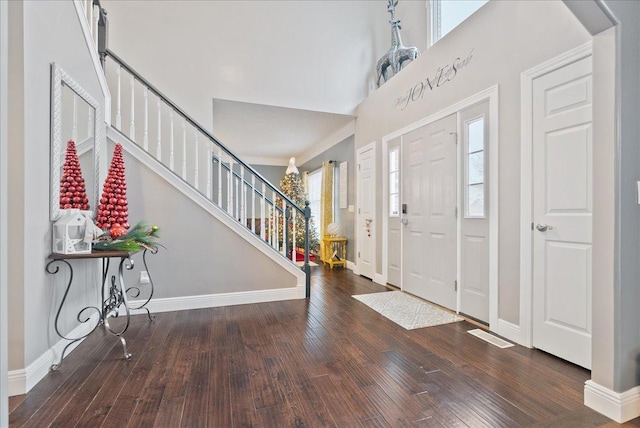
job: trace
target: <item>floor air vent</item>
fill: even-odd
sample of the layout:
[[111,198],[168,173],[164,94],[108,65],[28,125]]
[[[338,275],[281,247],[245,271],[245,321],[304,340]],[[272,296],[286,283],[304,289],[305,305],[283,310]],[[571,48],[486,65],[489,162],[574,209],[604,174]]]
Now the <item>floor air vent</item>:
[[500,348],[506,348],[514,346],[513,344],[508,342],[489,333],[483,330],[479,329],[475,329],[473,330],[469,330],[468,333],[473,335]]

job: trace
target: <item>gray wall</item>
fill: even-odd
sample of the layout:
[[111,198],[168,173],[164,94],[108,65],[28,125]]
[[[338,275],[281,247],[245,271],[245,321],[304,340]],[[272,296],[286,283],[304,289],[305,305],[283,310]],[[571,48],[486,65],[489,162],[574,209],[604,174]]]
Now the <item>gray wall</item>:
[[[252,245],[239,237],[226,226],[134,158],[125,152],[125,164],[130,224],[143,220],[160,227],[161,243],[164,247],[157,254],[148,256],[149,271],[154,279],[155,291],[154,297],[165,298],[296,287],[296,279]],[[137,283],[143,266],[140,253],[134,257],[135,269],[127,275],[127,283]],[[112,153],[112,143],[108,152]]]
[[279,188],[279,184],[286,172],[287,166],[257,165],[251,165],[260,175],[272,184],[277,188]]
[[[8,238],[12,248],[9,258],[9,298],[11,302],[9,310],[9,370],[23,369],[33,362],[59,340],[53,329],[56,308],[64,289],[66,272],[53,276],[45,273],[45,265],[51,250],[51,224],[49,219],[50,63],[56,62],[102,105],[104,101],[98,79],[72,2],[9,2],[10,25],[9,76],[10,141],[9,156],[12,160],[8,172],[9,201],[8,213],[10,229]],[[75,317],[79,309],[90,301],[95,302],[96,291],[93,280],[100,275],[91,263],[76,263],[78,280],[61,315],[62,330],[67,331],[76,326]]]
[[335,216],[334,221],[340,225],[341,229],[341,234],[347,238],[347,260],[354,262],[355,244],[355,212],[349,212],[348,208],[344,209],[339,209],[339,184],[340,180],[339,169],[340,162],[348,162],[347,197],[347,205],[355,205],[356,201],[356,193],[354,151],[355,137],[351,136],[346,139],[298,167],[301,172],[310,172],[321,167],[323,161],[330,160],[336,161],[334,173],[334,208]]
[[[519,325],[519,314],[520,178],[520,76],[523,71],[590,40],[590,35],[562,2],[490,1],[466,21],[424,53],[415,61],[381,87],[359,106],[356,127],[356,149],[377,141],[377,171],[381,171],[381,141],[382,137],[441,110],[494,85],[499,84],[499,240],[499,318],[514,324]],[[438,67],[449,65],[458,57],[465,59],[473,49],[472,59],[466,67],[459,70],[455,78],[431,90],[427,89],[423,97],[409,104],[403,109],[394,107],[395,100],[404,95],[419,82],[424,82],[426,77],[433,79]],[[382,247],[376,248],[376,272],[381,273]],[[382,178],[378,173],[376,188],[382,189]],[[376,228],[377,242],[382,242],[380,228]],[[375,217],[381,218],[380,206]],[[381,201],[382,195],[377,194],[377,200]]]

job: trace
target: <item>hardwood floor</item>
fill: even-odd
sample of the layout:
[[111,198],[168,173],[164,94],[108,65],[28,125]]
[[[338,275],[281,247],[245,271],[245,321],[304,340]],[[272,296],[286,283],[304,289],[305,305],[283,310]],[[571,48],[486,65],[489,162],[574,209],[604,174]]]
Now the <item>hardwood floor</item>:
[[[152,427],[314,427],[327,426],[350,427],[527,427],[613,427],[619,425],[582,405],[584,381],[590,377],[589,372],[544,353],[520,347],[499,349],[465,332],[477,326],[464,322],[406,331],[350,296],[387,290],[347,271],[313,268],[311,301],[301,300],[157,314],[156,320],[150,324],[145,316],[135,316],[126,336],[134,359],[124,362],[119,342],[99,329],[66,358],[59,372],[49,374],[26,395],[10,399],[10,426],[15,427]],[[640,419],[625,425],[640,427]]]

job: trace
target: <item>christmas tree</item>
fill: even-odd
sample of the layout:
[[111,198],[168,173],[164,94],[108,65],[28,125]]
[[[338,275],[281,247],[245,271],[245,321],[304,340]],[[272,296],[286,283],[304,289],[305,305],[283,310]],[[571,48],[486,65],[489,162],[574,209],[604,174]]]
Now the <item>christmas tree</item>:
[[[297,205],[304,210],[307,197],[298,169],[294,165],[295,159],[292,158],[288,169],[284,177],[280,182],[280,190],[287,196]],[[305,220],[303,216],[296,214],[293,218],[295,222],[296,238],[295,247],[304,249],[304,242]],[[316,231],[313,225],[313,219],[309,219],[309,248],[311,252],[317,252],[319,247],[319,239]],[[288,224],[288,236],[287,249],[292,249],[293,221]],[[278,206],[282,206],[282,201],[278,198],[277,202]],[[280,233],[280,242],[282,242],[282,236]]]
[[129,228],[128,219],[128,204],[126,194],[126,183],[124,162],[122,152],[122,146],[116,143],[112,160],[104,186],[98,209],[96,222],[98,227],[109,231],[112,237],[115,238],[126,233]]
[[86,191],[85,184],[77,154],[75,144],[73,140],[68,140],[63,168],[63,172],[60,184],[60,197],[59,204],[61,209],[73,209],[88,210],[89,206]]

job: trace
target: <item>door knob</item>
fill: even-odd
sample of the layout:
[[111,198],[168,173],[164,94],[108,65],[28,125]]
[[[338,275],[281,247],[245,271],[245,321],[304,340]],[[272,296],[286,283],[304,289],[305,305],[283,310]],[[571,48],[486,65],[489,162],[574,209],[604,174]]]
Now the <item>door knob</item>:
[[553,230],[553,226],[548,225],[544,224],[537,224],[536,227],[537,230],[541,232],[544,232],[548,230]]
[[401,219],[401,223],[404,225],[407,225],[408,224],[408,220],[406,219]]

